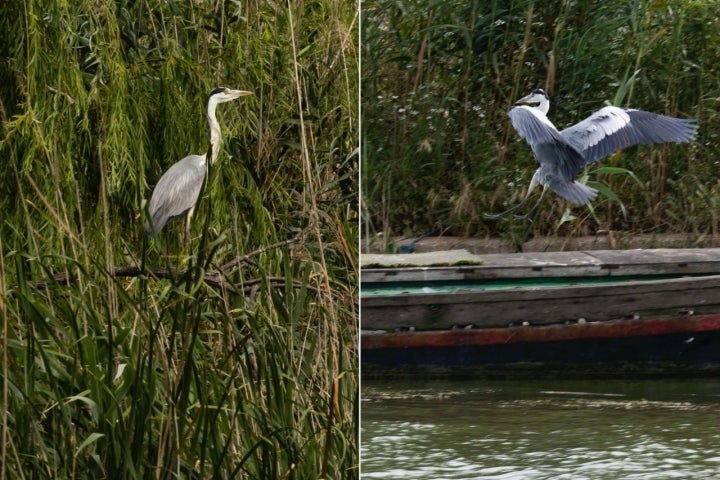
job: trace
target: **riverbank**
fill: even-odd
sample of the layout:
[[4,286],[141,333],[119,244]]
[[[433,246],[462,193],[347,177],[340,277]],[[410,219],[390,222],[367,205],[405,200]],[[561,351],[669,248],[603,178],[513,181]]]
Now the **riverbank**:
[[562,237],[540,237],[531,239],[518,246],[506,239],[493,237],[465,237],[443,236],[427,237],[417,240],[418,237],[395,236],[387,239],[380,235],[369,240],[364,238],[361,243],[362,253],[392,253],[399,252],[403,246],[408,247],[412,245],[413,253],[420,253],[444,250],[454,250],[463,249],[473,254],[528,252],[541,252],[595,250],[605,250],[649,248],[703,248],[720,247],[720,237],[688,234],[637,234],[626,232],[605,231],[596,235],[566,238]]

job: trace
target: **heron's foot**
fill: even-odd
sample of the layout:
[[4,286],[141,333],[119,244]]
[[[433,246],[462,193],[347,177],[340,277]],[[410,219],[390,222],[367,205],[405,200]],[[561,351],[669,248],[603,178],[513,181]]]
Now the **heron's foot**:
[[[526,204],[526,201],[523,201],[518,204],[500,213],[494,214],[485,213],[483,216],[485,219],[494,220],[506,217],[506,216],[515,211]],[[513,215],[517,219],[518,215]]]
[[[512,216],[513,220],[520,221],[527,221],[533,224],[534,218],[534,214],[536,209],[535,207],[524,214],[513,214]],[[513,208],[512,210],[503,212],[496,214],[492,214],[484,213],[483,218],[490,220],[495,220],[507,217],[511,213],[516,209]]]
[[537,210],[539,205],[540,205],[540,199],[528,212],[522,215],[513,215],[513,219],[516,220],[522,220],[530,222],[528,223],[533,223],[536,210]]
[[[524,220],[533,223],[534,214],[538,208],[542,200],[543,194],[540,197],[530,210],[526,213],[522,215],[513,214],[513,220]],[[518,204],[512,207],[505,211],[498,214],[484,214],[484,218],[489,219],[497,219],[502,218],[515,211],[521,207],[527,204],[527,196],[526,199],[522,201]]]
[[[535,213],[531,210],[530,212],[521,215],[517,214],[512,215],[513,220],[520,221],[527,221],[533,223],[534,216],[531,214]],[[490,220],[495,220],[506,217],[512,212],[503,212],[498,214],[489,214],[487,213],[483,214],[483,218]]]
[[513,219],[517,221],[528,221],[529,223],[533,223],[534,221],[532,214],[533,212],[531,211],[527,213],[522,215],[513,215]]

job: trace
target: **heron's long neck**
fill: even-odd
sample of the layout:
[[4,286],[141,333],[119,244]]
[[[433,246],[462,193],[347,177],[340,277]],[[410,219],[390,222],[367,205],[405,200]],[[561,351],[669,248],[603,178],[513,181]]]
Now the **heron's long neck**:
[[220,127],[217,120],[215,111],[217,104],[211,101],[208,106],[207,117],[208,115],[208,122],[210,129],[211,153],[210,164],[212,165],[216,161],[219,154],[221,139],[221,134]]
[[547,115],[548,111],[549,113],[550,104],[549,100],[545,99],[541,99],[537,107],[537,109],[541,111],[543,114]]

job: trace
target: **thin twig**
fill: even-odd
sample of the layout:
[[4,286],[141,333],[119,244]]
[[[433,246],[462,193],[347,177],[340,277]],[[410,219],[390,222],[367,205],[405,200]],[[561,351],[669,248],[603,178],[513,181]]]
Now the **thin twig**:
[[225,272],[239,264],[244,262],[248,262],[250,258],[256,256],[273,249],[299,242],[305,233],[305,229],[295,237],[270,245],[262,247],[256,250],[241,256],[239,256],[221,266],[219,270]]
[[[282,286],[286,281],[286,277],[270,277],[250,279],[241,283],[231,283],[224,279],[222,272],[212,271],[204,275],[203,280],[206,284],[212,287],[237,293],[250,294],[256,285],[260,285],[263,281],[267,281],[270,285],[275,287]],[[144,275],[161,279],[169,279],[174,280],[182,276],[185,272],[179,269],[158,267],[154,268],[150,268],[145,271],[135,265],[113,267],[109,272],[110,276],[117,278],[138,277]],[[63,285],[70,285],[73,280],[67,272],[60,272],[53,275],[53,282]],[[48,288],[51,282],[45,281],[34,283],[36,288],[40,289],[44,289]],[[294,288],[302,288],[303,284],[301,281],[292,279],[292,283]],[[310,291],[317,292],[316,288],[306,284],[306,288]]]

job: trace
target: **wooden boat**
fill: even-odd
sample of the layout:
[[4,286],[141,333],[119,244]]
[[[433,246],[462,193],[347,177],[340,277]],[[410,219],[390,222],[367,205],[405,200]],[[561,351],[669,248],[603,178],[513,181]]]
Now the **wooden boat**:
[[[655,249],[649,250],[497,254],[479,256],[481,263],[450,266],[416,266],[365,268],[378,258],[364,259],[361,280],[361,358],[363,375],[418,374],[505,376],[530,375],[592,376],[607,375],[688,375],[720,373],[720,249]],[[410,254],[404,262],[413,263]]]

